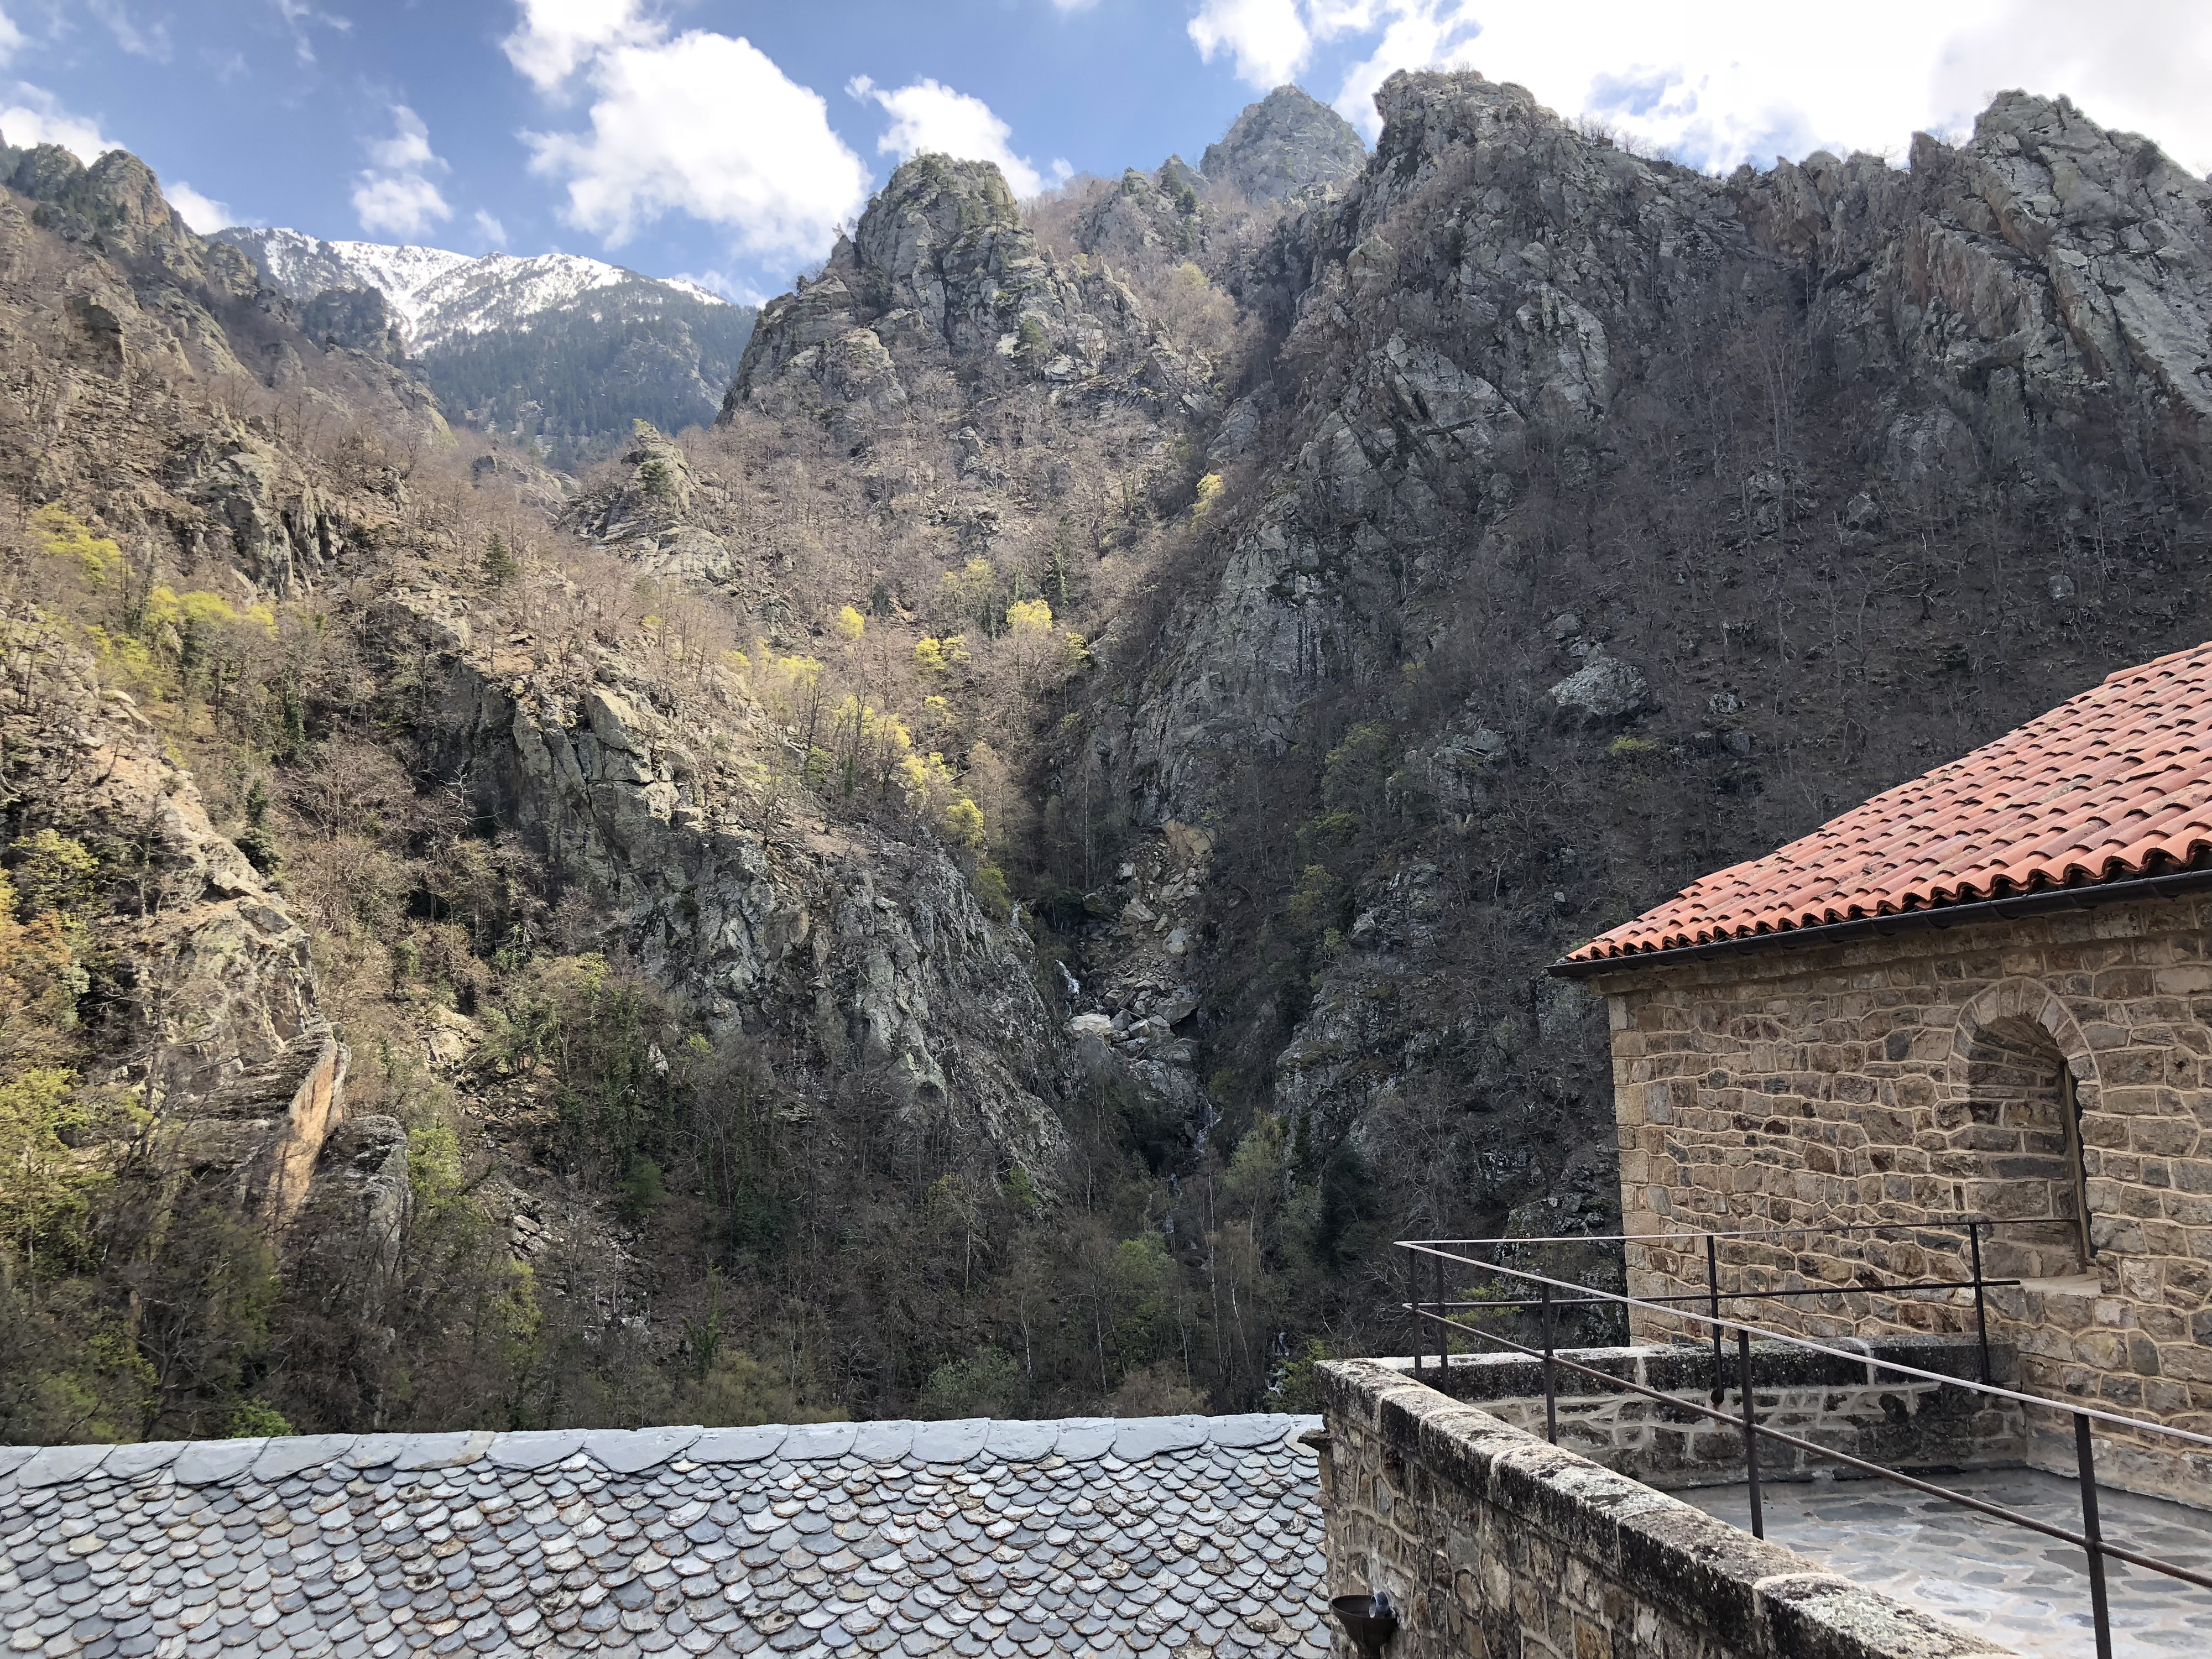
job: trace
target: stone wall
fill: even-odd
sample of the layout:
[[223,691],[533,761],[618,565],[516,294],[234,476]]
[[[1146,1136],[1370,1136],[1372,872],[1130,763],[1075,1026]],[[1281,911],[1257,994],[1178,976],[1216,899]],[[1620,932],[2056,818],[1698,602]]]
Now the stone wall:
[[[1894,1230],[1850,1238],[1817,1235],[1727,1243],[1723,1288],[1828,1289],[1828,1294],[1754,1305],[1760,1323],[1822,1334],[1970,1331],[1972,1295],[1891,1296],[1868,1285],[1900,1279],[1966,1277],[1966,1230],[1926,1224],[1966,1212],[1988,1216],[1987,1271],[2030,1282],[1991,1294],[1992,1334],[2018,1350],[2026,1388],[2204,1431],[2212,1425],[2212,898],[2144,901],[1797,950],[1775,947],[1595,976],[1610,1002],[1630,1292],[1645,1296],[1704,1287],[1703,1245],[1669,1232],[1886,1223]],[[2162,1464],[2115,1447],[2130,1483],[2177,1492],[2212,1490],[2212,1465]],[[2069,1082],[2080,1108],[2080,1156],[2088,1209],[2087,1249],[2078,1224],[2064,1093]],[[1646,1316],[1635,1333],[1646,1340],[1682,1334],[1681,1322]],[[2054,1225],[2021,1224],[2038,1214],[2067,1218]]]
[[[2025,1460],[2027,1440],[2020,1409],[1936,1382],[1912,1381],[1859,1364],[1802,1352],[1783,1343],[1756,1343],[1753,1349],[1753,1395],[1759,1419],[1765,1425],[1890,1468],[1947,1469],[2016,1466]],[[1563,1350],[1564,1358],[1684,1401],[1674,1407],[1557,1369],[1554,1387],[1559,1443],[1610,1469],[1663,1490],[1732,1484],[1745,1479],[1741,1430],[1686,1407],[1711,1407],[1715,1363],[1710,1348],[1640,1346]],[[1448,1372],[1430,1358],[1417,1375],[1405,1358],[1375,1362],[1536,1436],[1546,1432],[1540,1361],[1503,1353],[1454,1356]],[[1869,1355],[1961,1378],[1977,1376],[1979,1356],[1972,1339],[1917,1337],[1863,1344]],[[1760,1444],[1760,1472],[1767,1481],[1850,1474],[1833,1462],[1767,1440]],[[1720,1410],[1741,1414],[1736,1352],[1732,1343],[1725,1350]],[[1994,1379],[2009,1383],[2014,1356],[2001,1347],[1991,1354]]]
[[[2007,1651],[1821,1569],[1816,1564],[1416,1382],[1377,1361],[1343,1361],[1320,1367],[1328,1443],[1322,1459],[1322,1504],[1331,1595],[1389,1590],[1401,1620],[1388,1659],[1936,1659]],[[1351,1659],[1354,1651],[1340,1633],[1334,1652]]]

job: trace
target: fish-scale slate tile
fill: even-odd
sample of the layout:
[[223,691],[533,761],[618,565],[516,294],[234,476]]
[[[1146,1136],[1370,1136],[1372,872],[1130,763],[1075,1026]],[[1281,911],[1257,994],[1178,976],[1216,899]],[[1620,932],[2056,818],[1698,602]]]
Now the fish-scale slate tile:
[[1319,1659],[1328,1650],[1316,1465],[1296,1437],[1317,1419],[1256,1417],[835,1425],[744,1429],[307,1437],[122,1447],[0,1448],[0,1658],[83,1659],[400,1659],[400,1656],[762,1655],[766,1659]]

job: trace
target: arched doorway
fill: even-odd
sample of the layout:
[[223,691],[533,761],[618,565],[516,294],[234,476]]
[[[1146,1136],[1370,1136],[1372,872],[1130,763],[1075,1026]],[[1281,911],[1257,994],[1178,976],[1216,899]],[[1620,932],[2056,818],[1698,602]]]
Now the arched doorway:
[[1973,1030],[1966,1048],[1966,1121],[1953,1135],[1953,1143],[1967,1155],[1954,1163],[1960,1208],[2014,1224],[2052,1218],[2033,1224],[2008,1224],[1992,1230],[1984,1264],[1993,1276],[2045,1279],[2077,1274],[2091,1269],[2094,1251],[2089,1235],[2081,1126],[2081,1104],[2072,1069],[2054,1040],[2040,1025],[2021,1016],[1993,1018]]

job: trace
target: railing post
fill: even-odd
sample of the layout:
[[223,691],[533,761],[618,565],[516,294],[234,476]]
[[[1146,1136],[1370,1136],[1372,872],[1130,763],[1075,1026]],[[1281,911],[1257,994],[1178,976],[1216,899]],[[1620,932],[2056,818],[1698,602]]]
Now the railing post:
[[1445,1267],[1443,1255],[1439,1251],[1435,1257],[1435,1284],[1438,1331],[1440,1382],[1448,1386],[1449,1375],[1449,1327],[1445,1291]]
[[1720,1314],[1720,1299],[1718,1289],[1717,1240],[1714,1234],[1708,1232],[1705,1237],[1708,1273],[1709,1312],[1712,1322],[1711,1328],[1713,1352],[1714,1369],[1711,1399],[1713,1404],[1718,1406],[1725,1396],[1725,1369],[1722,1331],[1718,1323]]
[[[1764,1539],[1763,1507],[1759,1469],[1751,1340],[1748,1330],[1739,1327],[1737,1334],[1739,1386],[1741,1393],[1742,1426],[1752,1534],[1756,1537]],[[2102,1655],[2100,1659],[2109,1659],[2109,1655]]]
[[1418,1377],[1423,1374],[1425,1333],[1419,1323],[1420,1313],[1419,1254],[1408,1244],[1407,1249],[1408,1278],[1408,1308],[1411,1329],[1411,1352],[1413,1374]]
[[1547,1281],[1542,1288],[1543,1385],[1544,1389],[1547,1438],[1553,1445],[1557,1443],[1556,1407],[1553,1354],[1554,1340],[1553,1286]]
[[1978,1353],[1979,1381],[1987,1385],[1991,1381],[1982,1255],[1979,1239],[1979,1220],[1969,1223]]
[[2090,1583],[2094,1626],[2098,1659],[2111,1659],[2112,1652],[2105,1568],[2094,1473],[2090,1421],[2086,1414],[2074,1413],[2078,1475]]

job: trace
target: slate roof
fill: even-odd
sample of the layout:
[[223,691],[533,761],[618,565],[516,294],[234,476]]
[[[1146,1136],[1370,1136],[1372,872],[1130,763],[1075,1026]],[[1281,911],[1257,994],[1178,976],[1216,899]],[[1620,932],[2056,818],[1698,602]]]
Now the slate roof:
[[1589,962],[2049,890],[2109,883],[2192,866],[2212,855],[2212,643],[2123,671],[1987,746],[1875,797],[1773,853],[1703,878],[1668,902],[1569,954],[1566,962]]
[[1328,1646],[1315,1457],[1294,1438],[1318,1418],[1253,1417],[875,1424],[739,1429],[307,1437],[113,1447],[0,1448],[0,1622],[9,1653],[61,1659],[243,1659],[258,1653],[385,1659],[404,1653],[551,1656],[563,1650],[854,1658],[948,1652],[969,1659],[1154,1654],[1159,1659],[1322,1659]]

